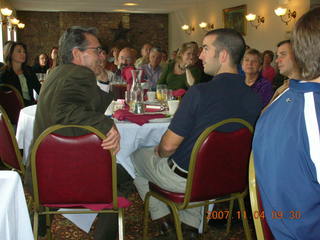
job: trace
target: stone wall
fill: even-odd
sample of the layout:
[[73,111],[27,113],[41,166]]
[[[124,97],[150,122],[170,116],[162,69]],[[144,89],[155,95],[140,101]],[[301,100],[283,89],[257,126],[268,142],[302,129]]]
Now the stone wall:
[[25,43],[28,48],[28,52],[29,64],[33,64],[34,58],[39,54],[44,52],[49,54],[51,48],[58,45],[59,38],[63,31],[69,27],[74,25],[88,27],[96,27],[99,31],[99,37],[103,46],[111,47],[116,45],[121,47],[126,46],[131,46],[140,52],[140,48],[144,43],[149,42],[166,50],[168,49],[168,14],[135,14],[111,13],[106,13],[70,12],[44,12],[22,11],[17,11],[17,17],[26,25],[25,29],[18,30],[18,40]]

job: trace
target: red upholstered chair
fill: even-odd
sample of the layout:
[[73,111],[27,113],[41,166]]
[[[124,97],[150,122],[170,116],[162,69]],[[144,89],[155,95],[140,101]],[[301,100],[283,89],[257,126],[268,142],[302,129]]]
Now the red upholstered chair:
[[[128,207],[130,203],[127,199],[117,196],[116,159],[110,152],[102,149],[101,142],[106,136],[93,127],[72,125],[56,125],[45,130],[37,139],[32,149],[31,158],[32,175],[35,205],[34,210],[34,231],[35,239],[37,239],[38,227],[38,215],[84,213],[118,213],[119,229],[119,239],[122,240],[124,235],[123,224],[123,219],[124,207]],[[80,128],[89,132],[84,135],[76,137],[67,137],[53,133],[64,128]],[[84,210],[56,211],[49,208],[86,208],[91,211]],[[47,216],[47,226],[50,227],[50,218]],[[51,234],[49,230],[49,238],[51,238]]]
[[255,170],[254,163],[253,153],[251,153],[249,168],[249,184],[250,198],[251,204],[252,214],[254,217],[254,223],[257,239],[258,240],[274,240],[273,234],[272,233],[265,218],[266,217],[259,217],[266,215],[261,213],[264,211],[262,204],[259,191],[256,180]]
[[[177,237],[178,240],[182,240],[181,222],[177,211],[189,208],[204,206],[204,213],[207,213],[209,204],[227,201],[230,201],[227,229],[227,233],[229,233],[231,224],[231,217],[233,208],[234,200],[238,200],[241,213],[244,230],[247,239],[251,239],[250,229],[245,214],[245,208],[244,199],[247,194],[248,176],[248,165],[251,148],[252,134],[253,128],[249,123],[241,119],[236,118],[232,118],[220,122],[209,127],[199,136],[193,148],[191,156],[185,193],[181,193],[169,192],[150,182],[150,189],[145,198],[144,226],[143,239],[147,239],[148,227],[149,200],[151,196],[156,198],[165,203],[169,206],[173,214]],[[236,131],[227,133],[216,131],[221,125],[236,123],[244,126]],[[207,226],[206,216],[204,216],[205,231]]]
[[21,95],[17,89],[11,85],[7,84],[0,84],[0,104],[4,109],[7,113],[12,124],[16,125],[18,121],[19,115],[21,109],[24,108],[24,104],[23,99]]
[[9,119],[5,111],[1,105],[0,107],[0,158],[4,165],[10,169],[16,170],[17,171],[23,176],[25,172],[25,169],[23,164],[22,163],[22,158],[21,153],[18,147],[17,141],[15,136],[13,128]]

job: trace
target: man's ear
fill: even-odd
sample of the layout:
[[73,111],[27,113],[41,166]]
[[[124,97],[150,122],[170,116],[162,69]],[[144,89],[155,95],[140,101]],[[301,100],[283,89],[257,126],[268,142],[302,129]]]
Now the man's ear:
[[227,51],[224,49],[222,49],[219,54],[219,59],[221,63],[225,63],[228,59],[229,55]]
[[80,59],[81,55],[81,51],[77,48],[73,48],[72,50],[73,60],[75,63],[79,63],[81,58]]

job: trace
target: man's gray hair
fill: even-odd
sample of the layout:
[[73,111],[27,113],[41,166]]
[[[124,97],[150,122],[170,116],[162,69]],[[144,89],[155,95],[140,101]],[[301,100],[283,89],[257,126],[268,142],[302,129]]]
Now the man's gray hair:
[[83,50],[87,47],[88,43],[86,39],[86,34],[90,34],[96,36],[97,38],[97,29],[95,28],[86,28],[79,26],[73,26],[69,28],[62,34],[62,35],[59,40],[59,51],[60,63],[65,64],[71,63],[73,59],[73,57],[72,52],[73,48],[78,48]]

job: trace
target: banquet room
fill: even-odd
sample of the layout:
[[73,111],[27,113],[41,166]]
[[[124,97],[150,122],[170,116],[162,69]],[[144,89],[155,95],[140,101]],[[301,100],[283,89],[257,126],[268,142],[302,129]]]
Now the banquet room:
[[[0,240],[55,239],[59,240],[120,239],[130,240],[151,239],[206,240],[279,239],[317,239],[310,236],[295,235],[290,225],[291,236],[278,231],[289,222],[304,228],[306,216],[302,208],[270,209],[262,180],[258,177],[262,165],[256,165],[253,146],[259,149],[254,126],[271,112],[274,103],[290,90],[288,79],[305,80],[298,53],[299,21],[307,14],[320,6],[320,0],[130,0],[40,0],[0,0]],[[140,152],[149,149],[153,160],[162,159],[169,170],[183,180],[182,191],[169,179],[154,180],[157,169],[147,173],[148,167],[156,162],[143,164]],[[216,90],[214,96],[206,95],[210,87],[215,88],[222,74],[232,74],[242,81],[238,99],[227,89]],[[157,214],[157,206],[166,208],[166,213]],[[281,57],[284,46],[288,47],[287,58]],[[188,159],[182,165],[178,158]],[[219,118],[212,117],[219,109]],[[294,102],[290,96],[283,101]],[[213,39],[213,51],[208,39]],[[199,214],[192,213],[192,209],[199,210]]]

